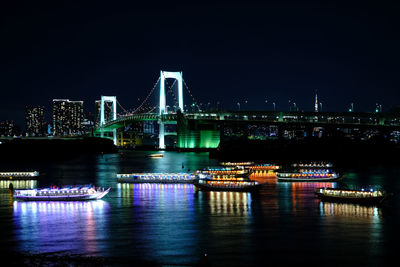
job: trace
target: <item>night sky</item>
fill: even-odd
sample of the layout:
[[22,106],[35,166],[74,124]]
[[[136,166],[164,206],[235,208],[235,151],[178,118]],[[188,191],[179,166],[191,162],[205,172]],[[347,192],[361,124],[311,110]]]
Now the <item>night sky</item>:
[[0,108],[0,120],[11,119],[23,126],[25,105],[45,105],[48,119],[51,112],[51,99],[56,98],[66,98],[85,101],[85,112],[94,111],[94,101],[102,95],[116,95],[120,103],[127,108],[135,108],[149,92],[158,78],[160,70],[173,71],[183,71],[183,77],[198,102],[215,104],[218,100],[225,109],[237,109],[237,102],[241,103],[242,109],[271,109],[274,101],[278,110],[289,110],[289,99],[306,112],[313,110],[315,88],[325,111],[345,111],[353,101],[356,111],[373,111],[376,102],[382,104],[384,112],[400,104],[399,64],[400,60],[399,22],[398,7],[389,2],[326,2],[289,2],[279,1],[266,3],[254,1],[139,1],[146,3],[109,1],[86,2],[80,1],[2,1],[0,5],[0,85],[2,96]]

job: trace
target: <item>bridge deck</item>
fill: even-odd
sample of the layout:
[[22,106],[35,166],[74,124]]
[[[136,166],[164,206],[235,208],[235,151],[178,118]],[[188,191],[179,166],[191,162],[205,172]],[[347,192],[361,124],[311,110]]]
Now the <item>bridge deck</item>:
[[[183,116],[187,119],[192,120],[215,121],[230,121],[245,122],[266,123],[289,124],[312,124],[322,126],[326,124],[351,127],[358,126],[369,126],[373,127],[377,126],[400,127],[400,116],[396,116],[391,114],[375,113],[370,113],[330,112],[285,112],[263,111],[246,111],[238,112],[213,112],[191,113],[185,113]],[[113,121],[108,122],[101,128],[105,131],[123,127],[131,122],[138,121],[162,121],[165,123],[176,123],[178,116],[177,114],[169,114],[161,115],[152,113],[150,114],[137,114],[121,117]]]

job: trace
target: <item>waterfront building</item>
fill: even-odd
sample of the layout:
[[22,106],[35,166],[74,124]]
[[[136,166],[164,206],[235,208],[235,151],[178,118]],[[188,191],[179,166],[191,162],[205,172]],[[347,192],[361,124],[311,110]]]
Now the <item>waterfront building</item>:
[[68,99],[53,99],[53,135],[58,136],[74,135],[78,135],[83,133],[83,101],[71,101]]
[[70,133],[74,135],[77,134],[82,134],[83,132],[83,101],[70,101],[70,110],[71,114],[70,117],[71,122]]
[[143,133],[148,134],[155,134],[156,132],[155,122],[151,121],[144,121],[143,124]]
[[4,136],[9,137],[14,135],[15,126],[13,121],[11,120],[8,120],[0,122],[0,136]]
[[87,118],[84,118],[82,125],[82,129],[83,133],[91,133],[91,132],[94,127],[94,122],[91,120]]
[[43,129],[44,123],[44,107],[42,106],[27,106],[25,112],[25,114],[26,132],[28,136],[42,136],[44,133],[44,127]]

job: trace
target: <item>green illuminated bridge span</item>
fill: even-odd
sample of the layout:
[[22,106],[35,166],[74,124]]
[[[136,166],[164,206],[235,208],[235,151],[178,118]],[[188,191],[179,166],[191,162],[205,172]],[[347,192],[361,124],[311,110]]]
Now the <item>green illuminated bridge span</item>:
[[224,112],[208,112],[164,114],[158,114],[154,113],[146,114],[136,114],[127,116],[123,116],[104,124],[102,128],[97,129],[98,132],[124,128],[133,122],[148,121],[155,121],[170,124],[177,124],[177,148],[214,148],[218,147],[220,141],[223,128],[228,125],[273,125],[279,128],[281,132],[287,129],[296,129],[301,128],[310,131],[316,127],[320,127],[327,130],[339,128],[379,130],[388,133],[392,131],[400,131],[400,116],[383,113],[341,112],[286,112],[264,111],[236,111]]
[[[116,96],[101,96],[99,128],[95,130],[95,135],[106,137],[105,133],[112,132],[114,144],[118,144],[117,131],[121,131],[134,122],[147,121],[156,121],[159,126],[159,149],[165,149],[165,135],[177,135],[177,148],[217,148],[224,133],[224,130],[230,127],[240,127],[244,129],[250,125],[258,125],[273,126],[278,129],[278,138],[282,137],[284,132],[300,130],[309,134],[313,132],[316,127],[328,132],[333,132],[334,128],[372,130],[387,134],[400,130],[400,116],[395,116],[379,112],[375,113],[335,112],[318,112],[318,103],[316,102],[316,112],[293,112],[259,111],[205,112],[189,113],[184,110],[183,93],[183,84],[193,99],[193,106],[197,105],[192,94],[183,78],[182,72],[161,71],[159,78],[141,104],[133,112],[128,112],[118,103],[121,108],[129,115],[117,116],[117,103]],[[159,88],[159,102],[152,110],[158,109],[158,113],[137,113],[147,101],[156,88]],[[177,87],[177,99],[174,94],[177,113],[169,113],[166,103],[167,90],[171,92],[176,81]],[[170,124],[176,124],[176,133],[167,132],[164,126]],[[168,79],[175,79],[174,84],[170,87],[166,81]],[[110,114],[106,116],[106,101],[109,105]]]

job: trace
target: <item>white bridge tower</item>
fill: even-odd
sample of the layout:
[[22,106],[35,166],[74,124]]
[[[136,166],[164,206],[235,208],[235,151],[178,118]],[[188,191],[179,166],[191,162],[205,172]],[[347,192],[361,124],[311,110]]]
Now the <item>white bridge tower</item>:
[[178,84],[178,102],[179,108],[182,113],[184,112],[183,95],[183,83],[182,72],[174,72],[160,71],[160,96],[159,111],[160,119],[158,120],[159,128],[159,149],[165,149],[165,131],[164,126],[165,122],[161,119],[162,115],[167,114],[166,105],[165,83],[165,79],[170,78],[172,78],[176,80]]

